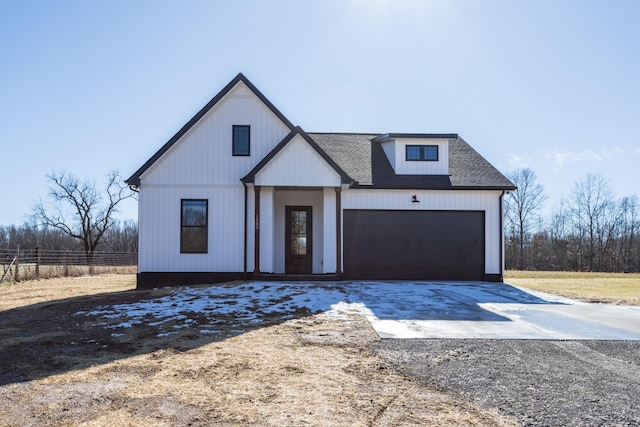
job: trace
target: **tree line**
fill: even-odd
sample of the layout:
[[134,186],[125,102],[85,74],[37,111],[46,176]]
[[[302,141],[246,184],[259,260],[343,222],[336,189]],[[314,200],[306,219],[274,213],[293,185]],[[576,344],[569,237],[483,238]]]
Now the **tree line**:
[[640,272],[640,204],[636,195],[617,197],[607,180],[601,175],[589,174],[583,179],[575,183],[569,195],[561,200],[558,206],[545,218],[541,212],[547,198],[542,185],[538,183],[536,175],[532,170],[525,168],[507,174],[508,178],[519,188],[505,197],[505,261],[507,269],[609,272]]
[[[15,250],[19,247],[23,249],[33,249],[37,247],[41,250],[59,250],[84,251],[84,245],[75,238],[56,228],[40,226],[33,222],[28,222],[20,226],[0,226],[0,249]],[[98,249],[102,252],[138,252],[138,229],[137,222],[132,220],[114,221],[112,225],[104,234],[103,239]]]

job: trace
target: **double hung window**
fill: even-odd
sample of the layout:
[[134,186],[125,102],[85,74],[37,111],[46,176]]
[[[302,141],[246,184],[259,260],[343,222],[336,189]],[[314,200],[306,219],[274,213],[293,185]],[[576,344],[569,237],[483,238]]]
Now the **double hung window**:
[[180,253],[207,253],[208,249],[208,200],[204,199],[183,199],[181,202],[181,222]]

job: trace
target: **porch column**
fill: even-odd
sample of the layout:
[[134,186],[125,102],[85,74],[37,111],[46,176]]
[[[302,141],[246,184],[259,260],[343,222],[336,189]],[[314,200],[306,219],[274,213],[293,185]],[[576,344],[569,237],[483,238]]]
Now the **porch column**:
[[254,243],[254,278],[258,277],[260,273],[260,186],[254,186],[255,204],[255,220]]
[[341,188],[337,186],[335,190],[336,192],[336,275],[341,278],[342,274],[342,269],[341,262],[342,258],[341,249],[342,246],[341,241]]

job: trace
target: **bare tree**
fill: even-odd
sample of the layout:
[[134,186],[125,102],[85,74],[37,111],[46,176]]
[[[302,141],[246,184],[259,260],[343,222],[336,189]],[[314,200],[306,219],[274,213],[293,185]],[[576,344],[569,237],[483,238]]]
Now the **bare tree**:
[[581,251],[586,262],[586,268],[590,271],[603,270],[602,255],[606,249],[608,238],[612,233],[611,231],[618,221],[619,215],[613,192],[605,178],[600,175],[588,174],[585,179],[576,183],[571,193],[570,210],[573,224],[582,245],[587,247]]
[[122,180],[118,171],[112,170],[107,173],[106,185],[103,192],[99,191],[95,183],[87,179],[81,181],[74,174],[63,172],[54,172],[47,176],[50,183],[50,198],[57,203],[49,208],[41,201],[33,208],[33,216],[42,226],[55,228],[80,242],[85,252],[90,266],[93,254],[107,231],[114,223],[113,215],[117,212],[118,204],[127,198],[134,197],[134,193],[127,187],[121,184]]
[[524,253],[525,239],[530,233],[532,228],[536,221],[537,214],[547,197],[544,193],[544,188],[541,184],[537,183],[537,178],[535,172],[528,168],[524,168],[512,172],[508,174],[508,178],[515,184],[517,188],[505,201],[506,216],[507,224],[518,239],[519,247],[519,260],[516,264],[516,268],[520,269],[525,268],[525,258]]

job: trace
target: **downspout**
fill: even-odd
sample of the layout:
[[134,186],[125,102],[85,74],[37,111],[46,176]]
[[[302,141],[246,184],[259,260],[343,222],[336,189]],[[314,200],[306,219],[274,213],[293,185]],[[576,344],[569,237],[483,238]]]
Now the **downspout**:
[[244,223],[243,238],[244,242],[243,253],[243,265],[244,279],[247,280],[247,243],[248,239],[247,234],[248,227],[247,223],[248,211],[248,188],[245,182],[242,181],[244,188]]
[[503,198],[506,192],[507,191],[503,190],[499,198],[500,220],[499,228],[500,230],[500,245],[499,249],[500,271],[500,281],[504,282],[504,260],[503,256],[504,248],[504,233],[503,218],[504,214],[503,205]]

